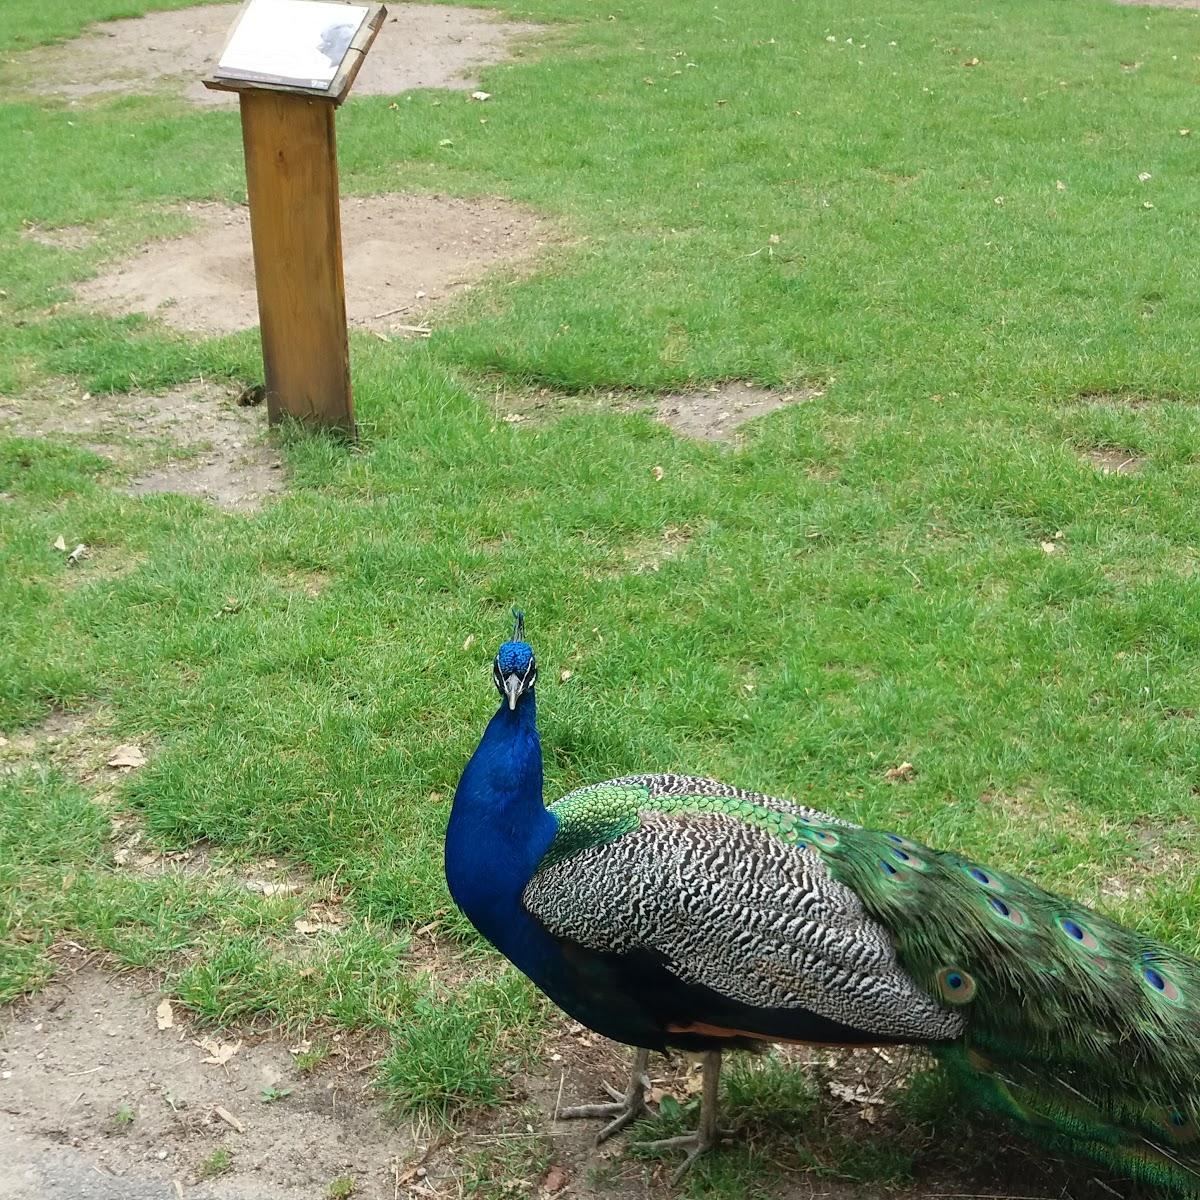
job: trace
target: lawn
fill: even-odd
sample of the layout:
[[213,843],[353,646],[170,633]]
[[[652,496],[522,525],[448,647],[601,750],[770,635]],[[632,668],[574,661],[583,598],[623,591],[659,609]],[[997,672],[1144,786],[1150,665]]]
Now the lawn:
[[[0,437],[0,854],[0,998],[13,999],[46,983],[70,940],[147,971],[198,1020],[222,1028],[373,1032],[384,1041],[380,1096],[404,1113],[463,1123],[505,1100],[512,1062],[533,1063],[555,1016],[481,948],[450,904],[441,875],[441,838],[456,780],[494,704],[488,664],[518,602],[539,655],[548,794],[633,770],[688,770],[787,795],[1018,871],[1196,954],[1200,949],[1197,695],[1200,691],[1200,256],[1195,252],[1200,193],[1200,13],[1111,6],[1099,0],[1012,0],[1001,9],[953,0],[714,4],[671,0],[527,0],[507,15],[550,26],[538,52],[484,73],[488,110],[435,90],[355,100],[338,115],[343,189],[506,196],[542,213],[562,235],[533,271],[476,289],[422,342],[352,339],[359,444],[285,431],[287,493],[250,515],[181,496],[129,496],[122,469],[70,437]],[[0,104],[0,153],[11,168],[0,196],[0,408],[51,385],[95,394],[261,376],[256,334],[189,340],[150,320],[94,316],[68,303],[70,285],[178,220],[173,203],[244,197],[237,116],[148,95],[67,104],[9,97]],[[733,379],[820,392],[751,425],[733,448],[681,439],[645,412],[654,395]],[[0,43],[6,56],[101,20],[179,3],[6,0]],[[149,761],[130,774],[88,774],[13,748],[64,711],[99,741],[140,744]],[[738,1197],[769,1185],[773,1150],[755,1166],[731,1153],[693,1177]],[[135,871],[122,851],[135,831],[155,855],[199,850],[210,870]],[[921,1152],[868,1164],[860,1145],[834,1173],[902,1187]],[[297,892],[253,893],[236,881],[272,858],[305,880]],[[90,227],[89,247],[50,247],[24,236],[26,228]],[[494,397],[542,392],[554,403],[514,423]],[[739,1102],[751,1114],[790,1086],[767,1070]],[[53,544],[62,532],[94,553],[70,571]],[[803,1163],[806,1132],[777,1132]]]

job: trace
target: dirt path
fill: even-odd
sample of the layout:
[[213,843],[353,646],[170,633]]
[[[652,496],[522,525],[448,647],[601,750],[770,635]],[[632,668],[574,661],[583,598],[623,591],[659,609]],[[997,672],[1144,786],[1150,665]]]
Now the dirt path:
[[[284,490],[286,479],[279,451],[266,440],[266,416],[264,408],[239,406],[236,389],[198,382],[161,393],[132,393],[95,396],[66,381],[51,382],[10,401],[0,400],[0,431],[11,436],[56,436],[111,460],[128,474],[127,491],[136,495],[169,492],[197,497],[231,510],[251,511]],[[94,554],[84,561],[81,577],[91,576],[98,563]]]
[[0,1048],[0,1112],[8,1162],[0,1180],[2,1200],[123,1200],[127,1197],[212,1200],[304,1200],[325,1195],[332,1180],[351,1176],[364,1200],[394,1197],[395,1164],[413,1156],[412,1136],[387,1124],[373,1101],[369,1074],[351,1054],[334,1054],[318,1072],[299,1071],[292,1047],[275,1036],[203,1039],[180,1018],[163,1030],[156,1012],[161,997],[144,979],[118,976],[93,966],[64,974],[37,997],[4,1013]]
[[[349,197],[342,200],[342,232],[348,322],[353,327],[405,335],[420,329],[432,306],[467,289],[493,266],[529,260],[549,239],[548,229],[533,213],[502,199],[468,200],[436,195],[393,194],[365,198]],[[251,328],[259,324],[248,210],[214,203],[194,203],[184,209],[196,228],[186,236],[155,241],[76,289],[77,296],[88,308],[119,315],[138,313],[158,318],[178,330],[211,335]]]
[[[173,92],[200,106],[235,106],[234,95],[206,90],[199,79],[211,69],[224,43],[238,6],[218,3],[91,25],[80,38],[58,45],[38,48],[16,58],[3,72],[5,83],[16,89],[75,100],[108,94],[155,91]],[[483,10],[436,5],[389,4],[389,15],[357,79],[351,97],[394,94],[416,88],[474,89],[478,84],[471,71],[513,56],[520,44],[545,31],[544,27],[507,21]]]

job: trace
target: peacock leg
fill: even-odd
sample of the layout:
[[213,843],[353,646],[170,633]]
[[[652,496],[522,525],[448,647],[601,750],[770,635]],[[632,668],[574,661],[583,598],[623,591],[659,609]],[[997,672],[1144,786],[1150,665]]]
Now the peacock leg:
[[722,1060],[721,1050],[704,1052],[703,1061],[703,1085],[699,1123],[695,1133],[638,1143],[638,1149],[661,1150],[676,1148],[687,1149],[686,1159],[671,1178],[674,1185],[680,1182],[697,1159],[720,1142],[722,1138],[730,1135],[718,1127],[719,1103],[719,1082]]
[[649,1082],[647,1076],[649,1051],[641,1048],[636,1048],[629,1084],[624,1095],[604,1082],[605,1088],[613,1098],[613,1103],[581,1105],[559,1110],[556,1116],[561,1119],[600,1118],[612,1118],[596,1135],[596,1143],[600,1144],[646,1113],[645,1095]]

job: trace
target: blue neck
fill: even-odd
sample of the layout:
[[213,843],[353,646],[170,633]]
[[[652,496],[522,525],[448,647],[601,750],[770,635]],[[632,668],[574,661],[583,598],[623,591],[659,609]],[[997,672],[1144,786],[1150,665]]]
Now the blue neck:
[[528,974],[543,934],[521,906],[521,893],[540,862],[557,829],[557,819],[544,807],[542,757],[533,691],[521,695],[513,711],[504,702],[491,720],[458,785],[446,837],[445,862],[447,881],[454,900],[483,936]]

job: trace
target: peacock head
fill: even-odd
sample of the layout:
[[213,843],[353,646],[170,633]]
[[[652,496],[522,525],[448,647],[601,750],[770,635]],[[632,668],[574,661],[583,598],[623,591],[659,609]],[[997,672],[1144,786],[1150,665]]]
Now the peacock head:
[[537,673],[535,657],[532,648],[524,639],[524,617],[522,612],[514,610],[515,625],[512,639],[502,644],[494,660],[493,675],[494,682],[502,697],[506,698],[509,711],[514,710],[521,695],[533,689]]

